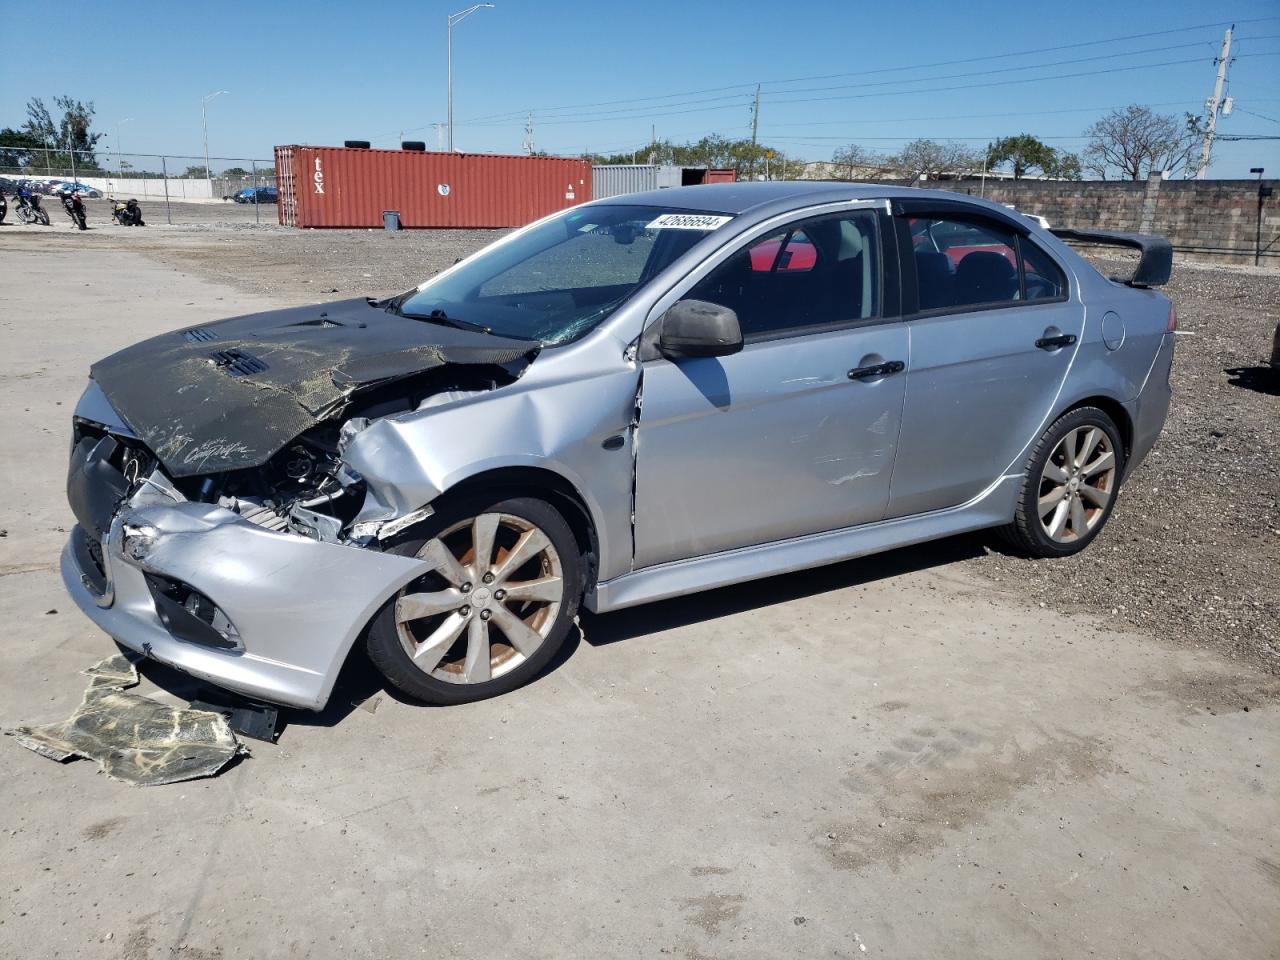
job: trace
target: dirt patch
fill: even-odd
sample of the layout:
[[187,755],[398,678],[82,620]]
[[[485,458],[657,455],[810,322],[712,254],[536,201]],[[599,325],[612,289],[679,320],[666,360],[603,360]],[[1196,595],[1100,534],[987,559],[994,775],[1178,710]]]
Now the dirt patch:
[[127,818],[123,817],[113,817],[95,823],[85,828],[81,833],[85,840],[95,841],[104,839],[125,823]]
[[686,918],[688,923],[701,929],[710,936],[718,936],[722,925],[733,922],[741,911],[745,900],[743,895],[710,894],[702,897],[688,898],[683,901],[684,909],[692,914]]
[[1095,777],[1111,769],[1106,747],[1099,739],[1064,736],[1029,746],[1008,735],[992,737],[973,729],[953,725],[950,729],[919,728],[850,770],[845,781],[853,796],[852,805],[863,812],[855,818],[827,822],[815,840],[828,862],[838,869],[855,871],[883,863],[897,869],[908,859],[926,853],[947,842],[948,835],[983,819],[995,808],[1006,804],[1017,792],[1040,783],[1074,782]]

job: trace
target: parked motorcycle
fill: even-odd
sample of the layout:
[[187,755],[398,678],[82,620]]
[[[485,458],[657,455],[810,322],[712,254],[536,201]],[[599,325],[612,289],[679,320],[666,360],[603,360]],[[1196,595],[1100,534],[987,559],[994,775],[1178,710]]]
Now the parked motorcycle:
[[41,204],[39,196],[26,190],[21,190],[17,197],[17,216],[25,224],[39,223],[46,226],[50,224],[48,215]]
[[0,193],[0,224],[2,224],[7,213],[7,202],[2,191]]
[[73,224],[73,228],[77,228],[83,231],[87,229],[87,223],[85,210],[81,196],[77,193],[63,194],[61,198],[64,208]]
[[124,202],[109,197],[113,219],[123,226],[145,226],[139,205],[135,198]]

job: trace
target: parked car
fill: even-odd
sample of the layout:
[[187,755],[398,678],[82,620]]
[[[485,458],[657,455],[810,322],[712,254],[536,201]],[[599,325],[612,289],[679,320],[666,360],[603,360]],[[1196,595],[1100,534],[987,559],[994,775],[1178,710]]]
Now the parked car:
[[82,183],[74,181],[68,182],[60,182],[54,192],[60,195],[78,192],[84,197],[95,198],[103,197],[101,191]]
[[278,203],[278,192],[276,187],[246,187],[231,197],[237,203]]
[[1151,286],[1168,281],[1172,250],[1162,238],[1063,231],[1070,239],[1136,244],[1142,256],[1126,283],[1104,277],[1057,236],[999,205],[946,193],[877,185],[764,182],[665,189],[575,206],[515,232],[402,295],[297,307],[189,327],[139,343],[96,363],[75,413],[68,493],[77,522],[62,558],[63,581],[82,611],[126,647],[253,698],[318,710],[357,641],[391,683],[418,701],[453,704],[506,692],[538,675],[562,645],[581,604],[598,613],[987,527],[1000,528],[1020,551],[1044,558],[1075,554],[1098,537],[1126,480],[1155,443],[1169,409],[1174,306]]

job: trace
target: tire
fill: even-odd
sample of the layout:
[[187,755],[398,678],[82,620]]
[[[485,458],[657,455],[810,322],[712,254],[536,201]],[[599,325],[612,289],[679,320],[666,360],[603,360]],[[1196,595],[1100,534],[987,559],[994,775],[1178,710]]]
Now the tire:
[[[511,691],[536,677],[560,650],[576,616],[582,592],[582,560],[575,537],[561,514],[550,503],[531,497],[507,498],[494,495],[466,498],[447,503],[388,551],[405,556],[419,556],[433,564],[434,570],[406,586],[382,608],[370,623],[366,643],[370,660],[391,684],[416,702],[451,706],[487,698]],[[490,563],[475,564],[475,540],[491,542]],[[513,601],[507,594],[518,590],[527,596]]]
[[1065,413],[1047,429],[1033,449],[1025,469],[1013,522],[999,531],[1016,549],[1030,556],[1046,558],[1068,556],[1082,551],[1099,533],[1113,512],[1125,464],[1125,452],[1117,425],[1105,411],[1095,407],[1081,407]]

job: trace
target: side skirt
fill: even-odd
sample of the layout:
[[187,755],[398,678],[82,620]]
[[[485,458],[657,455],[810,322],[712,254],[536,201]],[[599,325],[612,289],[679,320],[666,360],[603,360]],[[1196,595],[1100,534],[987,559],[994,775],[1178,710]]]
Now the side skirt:
[[1013,516],[1021,474],[1003,476],[973,501],[940,511],[876,522],[799,538],[746,547],[707,556],[676,561],[642,569],[599,583],[584,599],[588,609],[601,613],[708,589],[819,566],[957,534],[1008,523]]

